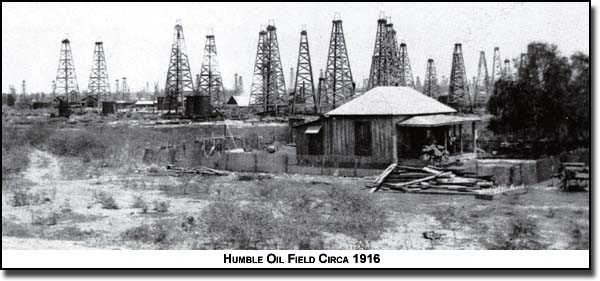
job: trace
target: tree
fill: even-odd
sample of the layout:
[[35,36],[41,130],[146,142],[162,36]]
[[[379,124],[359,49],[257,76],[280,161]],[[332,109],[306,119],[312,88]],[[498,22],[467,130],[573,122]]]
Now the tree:
[[556,46],[537,42],[528,44],[526,59],[521,66],[516,81],[499,80],[495,86],[495,90],[488,103],[488,110],[493,115],[488,128],[498,134],[502,134],[523,140],[548,140],[557,141],[563,144],[577,141],[589,140],[589,56],[581,53],[574,54],[570,60],[566,57],[561,55]]

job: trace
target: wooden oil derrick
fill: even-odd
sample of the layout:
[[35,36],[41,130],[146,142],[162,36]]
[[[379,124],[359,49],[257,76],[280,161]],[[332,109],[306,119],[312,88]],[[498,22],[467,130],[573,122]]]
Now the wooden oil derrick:
[[454,48],[449,88],[447,104],[460,112],[466,112],[470,111],[471,107],[469,95],[469,91],[462,50],[462,44],[456,43]]
[[88,96],[92,96],[96,98],[98,102],[98,106],[100,107],[103,101],[107,101],[111,100],[110,91],[110,86],[106,63],[103,45],[103,42],[95,42],[95,46],[92,67],[88,84]]
[[211,97],[211,106],[219,108],[224,102],[223,92],[224,92],[222,79],[218,65],[216,44],[214,35],[206,35],[206,42],[204,50],[204,56],[198,82],[198,94]]
[[511,63],[509,59],[505,59],[504,62],[504,66],[502,74],[502,78],[503,80],[512,81],[513,79],[513,74],[512,72]]
[[281,62],[275,26],[269,23],[266,30],[259,31],[259,40],[257,50],[252,87],[250,98],[250,104],[255,111],[273,115],[285,114],[287,109],[287,95],[284,76]]
[[342,20],[334,18],[332,22],[332,27],[328,55],[327,66],[325,74],[325,93],[320,98],[320,112],[324,112],[338,107],[347,101],[353,98],[355,91],[355,84],[352,77],[351,69],[342,26]]
[[172,109],[175,109],[175,113],[178,114],[183,103],[183,99],[184,95],[188,95],[194,92],[193,80],[185,45],[183,29],[180,23],[176,23],[175,28],[168,69],[165,88],[165,99],[164,97],[162,108],[167,110],[169,115]]
[[380,18],[377,22],[377,29],[369,77],[367,90],[379,86],[388,86],[390,82],[389,77],[390,72],[388,68],[391,64],[387,60],[389,51],[389,39],[387,21],[386,19]]
[[480,51],[480,56],[478,68],[478,72],[474,84],[475,85],[473,101],[475,107],[480,107],[485,105],[489,96],[489,79],[486,60],[484,51]]
[[413,78],[409,59],[407,50],[407,46],[405,43],[401,43],[399,49],[399,80],[398,82],[399,86],[405,86],[414,88],[414,82]]
[[58,97],[62,102],[68,103],[77,103],[79,100],[79,90],[73,59],[70,43],[69,39],[64,39],[62,43],[57,74],[56,79],[55,90],[58,95],[65,95]]
[[492,70],[490,86],[490,93],[494,93],[493,92],[495,88],[495,83],[502,78],[502,64],[499,52],[499,47],[494,47],[494,52]]
[[437,99],[440,93],[439,92],[439,87],[437,79],[437,75],[434,60],[430,58],[427,62],[426,71],[424,79],[423,88],[423,94],[428,95],[426,96],[431,97]]
[[417,76],[416,79],[415,85],[415,89],[420,92],[424,91],[423,90],[422,84],[419,76]]
[[313,80],[313,76],[307,35],[307,31],[303,29],[300,34],[299,53],[296,70],[296,74],[293,93],[292,92],[291,110],[291,114],[297,114],[301,113],[316,114],[318,101],[317,100],[316,93]]

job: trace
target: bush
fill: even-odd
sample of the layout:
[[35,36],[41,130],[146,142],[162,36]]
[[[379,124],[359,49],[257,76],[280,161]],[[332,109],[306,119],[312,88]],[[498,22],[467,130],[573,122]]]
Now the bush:
[[155,200],[153,203],[153,210],[154,210],[161,213],[168,212],[170,205],[170,201],[165,201]]
[[160,243],[165,245],[169,244],[169,239],[171,235],[169,230],[171,228],[166,221],[159,221],[149,225],[147,224],[143,224],[139,226],[128,229],[122,233],[121,232],[121,237],[126,240],[131,240],[144,243]]
[[110,195],[107,193],[102,191],[94,194],[94,201],[101,204],[103,209],[119,209],[118,205],[117,204],[112,195]]
[[50,226],[55,225],[57,224],[59,219],[60,219],[60,213],[55,211],[51,211],[47,213],[45,213],[41,211],[36,211],[32,213],[32,224],[35,225],[39,225]]
[[3,146],[2,151],[2,177],[3,179],[8,176],[17,174],[25,170],[29,163],[29,150],[25,147],[18,147],[10,149],[5,149]]
[[225,243],[225,248],[242,249],[257,249],[259,243],[265,244],[274,238],[276,226],[275,218],[271,210],[260,204],[249,204],[242,206],[230,201],[220,201],[212,203],[204,210],[203,215],[206,224],[207,232],[212,235],[214,243]]
[[135,195],[134,198],[134,200],[131,206],[133,208],[140,208],[142,211],[142,213],[147,213],[149,207],[147,203],[142,197],[141,195]]
[[493,241],[489,243],[487,248],[493,250],[538,250],[545,249],[546,245],[539,241],[540,237],[538,233],[538,227],[535,221],[531,218],[524,216],[519,216],[509,221],[508,232],[500,231],[496,231],[493,237]]
[[30,188],[17,188],[11,192],[12,194],[10,198],[10,202],[11,206],[16,207],[39,204],[51,201],[45,193],[41,192],[36,193],[30,192]]
[[386,213],[377,205],[373,198],[364,193],[357,191],[340,188],[332,188],[329,193],[331,205],[330,215],[327,222],[327,228],[330,232],[337,233],[342,233],[357,239],[358,244],[355,246],[360,249],[368,249],[370,246],[370,241],[378,240],[384,231],[387,223]]

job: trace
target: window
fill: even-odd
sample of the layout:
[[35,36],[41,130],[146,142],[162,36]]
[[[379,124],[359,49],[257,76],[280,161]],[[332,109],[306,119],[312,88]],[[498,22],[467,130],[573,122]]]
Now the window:
[[321,130],[321,126],[311,126],[311,127],[306,128],[305,133],[308,139],[308,154],[311,155],[322,155],[323,153],[323,140]]
[[355,146],[355,155],[360,156],[371,156],[371,129],[371,125],[370,121],[355,121],[354,124]]

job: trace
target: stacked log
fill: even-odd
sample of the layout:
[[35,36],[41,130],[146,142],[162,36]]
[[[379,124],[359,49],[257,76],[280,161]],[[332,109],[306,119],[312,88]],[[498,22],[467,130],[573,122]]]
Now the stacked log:
[[493,176],[489,175],[481,176],[462,172],[459,176],[455,170],[431,166],[423,167],[400,166],[392,164],[371,184],[367,186],[371,188],[371,193],[381,190],[396,191],[407,193],[438,194],[477,195],[480,190],[495,187]]

